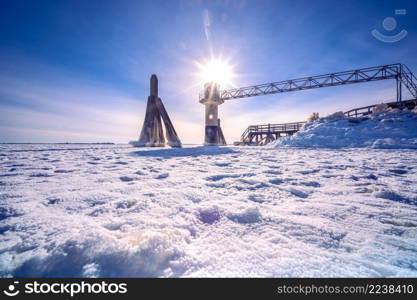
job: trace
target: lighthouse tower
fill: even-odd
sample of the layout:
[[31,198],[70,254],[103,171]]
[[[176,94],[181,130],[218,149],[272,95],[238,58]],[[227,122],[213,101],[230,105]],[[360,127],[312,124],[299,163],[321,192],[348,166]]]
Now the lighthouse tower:
[[224,100],[220,98],[219,88],[218,84],[211,82],[204,85],[203,97],[200,101],[205,107],[205,137],[204,146],[216,146],[227,145],[222,131],[220,125],[220,120],[218,117],[218,105],[224,103]]

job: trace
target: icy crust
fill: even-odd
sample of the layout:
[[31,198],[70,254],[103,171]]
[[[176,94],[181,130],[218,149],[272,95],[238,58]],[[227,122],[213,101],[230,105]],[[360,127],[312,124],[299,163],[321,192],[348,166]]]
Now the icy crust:
[[200,147],[176,149],[138,149],[131,146],[61,145],[0,145],[0,276],[144,277],[341,277],[350,276],[378,277],[417,276],[417,150],[340,149],[271,149],[260,147]]
[[316,120],[305,124],[304,128],[292,136],[281,138],[271,146],[280,147],[347,148],[350,147],[366,147],[380,149],[417,149],[417,111],[403,111],[395,109],[393,110],[382,110],[365,117],[345,117],[342,112],[339,112],[327,117]]

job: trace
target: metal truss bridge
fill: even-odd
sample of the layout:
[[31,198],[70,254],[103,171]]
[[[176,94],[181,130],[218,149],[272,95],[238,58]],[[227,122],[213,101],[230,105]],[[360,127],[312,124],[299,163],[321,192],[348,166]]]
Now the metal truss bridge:
[[[397,97],[397,101],[402,101],[402,86],[406,87],[414,98],[417,98],[417,80],[415,76],[406,65],[398,63],[394,64],[366,68],[327,74],[315,76],[275,82],[271,83],[251,86],[220,91],[220,96],[223,100],[227,100],[266,95],[287,92],[342,85],[367,82],[381,80],[392,79],[396,79]],[[200,100],[202,96],[200,93]]]

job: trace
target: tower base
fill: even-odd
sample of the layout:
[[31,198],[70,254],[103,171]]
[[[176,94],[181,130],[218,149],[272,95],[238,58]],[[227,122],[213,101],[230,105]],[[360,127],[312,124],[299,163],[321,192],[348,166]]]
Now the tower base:
[[165,147],[165,138],[163,128],[163,124],[165,127],[165,133],[168,145],[172,147],[178,148],[182,147],[181,142],[176,132],[163,104],[161,99],[158,97],[150,95],[148,98],[147,108],[144,122],[140,136],[138,141],[134,141],[129,143],[136,147]]
[[226,145],[226,142],[222,131],[220,126],[211,125],[207,125],[205,128],[205,139],[204,146],[222,146]]

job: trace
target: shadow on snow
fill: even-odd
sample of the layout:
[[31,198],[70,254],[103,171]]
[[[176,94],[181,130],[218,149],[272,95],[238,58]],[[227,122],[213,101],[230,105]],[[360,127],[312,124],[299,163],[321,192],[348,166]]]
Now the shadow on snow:
[[212,146],[208,147],[200,146],[199,147],[181,148],[160,149],[152,150],[144,150],[131,152],[130,154],[138,156],[161,157],[167,158],[176,157],[193,157],[205,155],[219,155],[228,154],[239,153],[239,152],[227,147],[220,147]]

